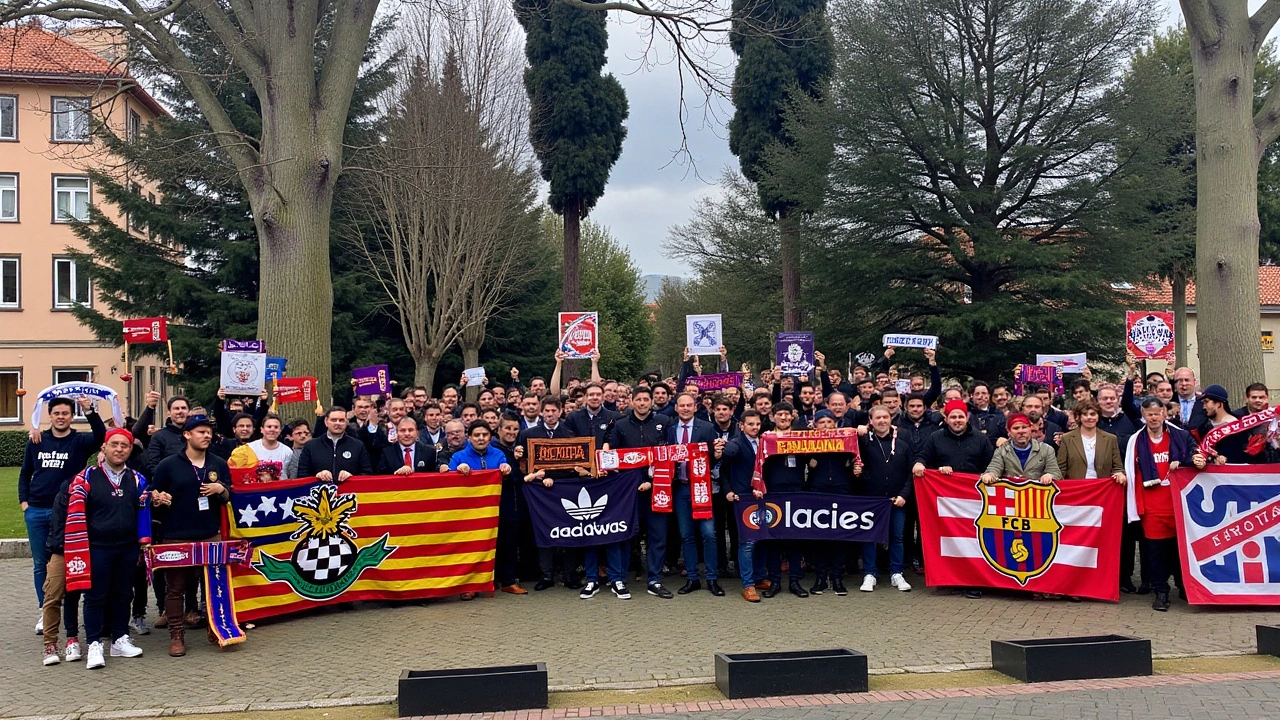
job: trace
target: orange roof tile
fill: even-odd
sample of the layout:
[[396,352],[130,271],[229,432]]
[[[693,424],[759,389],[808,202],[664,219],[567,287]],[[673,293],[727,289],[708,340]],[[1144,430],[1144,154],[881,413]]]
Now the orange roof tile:
[[124,77],[120,67],[113,65],[89,50],[64,37],[32,25],[0,28],[0,73],[12,75],[50,76],[70,78],[93,77]]
[[[1262,264],[1259,268],[1259,286],[1260,306],[1280,306],[1280,266]],[[1171,284],[1166,280],[1158,280],[1139,287],[1136,291],[1144,304],[1154,307],[1166,307],[1172,305],[1172,293]],[[1187,306],[1194,306],[1196,299],[1196,289],[1194,280],[1190,280],[1187,285]]]

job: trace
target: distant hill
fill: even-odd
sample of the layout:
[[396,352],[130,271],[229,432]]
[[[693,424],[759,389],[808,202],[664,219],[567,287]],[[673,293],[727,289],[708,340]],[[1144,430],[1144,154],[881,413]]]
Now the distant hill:
[[645,298],[646,303],[651,303],[655,302],[661,290],[663,280],[671,276],[656,274],[647,274],[640,277],[644,284]]

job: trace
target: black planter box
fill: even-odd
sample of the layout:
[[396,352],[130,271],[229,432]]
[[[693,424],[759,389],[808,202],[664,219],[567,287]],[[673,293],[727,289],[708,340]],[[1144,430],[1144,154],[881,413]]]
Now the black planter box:
[[866,654],[848,649],[821,650],[759,653],[716,653],[715,658],[716,685],[728,699],[789,695],[864,692],[868,691],[868,667]]
[[1120,635],[1091,636],[991,642],[992,665],[995,670],[1028,683],[1065,680],[1143,676],[1152,674],[1151,641]]
[[1280,657],[1280,627],[1274,626],[1256,625],[1257,639],[1257,652],[1261,655],[1268,655]]
[[401,673],[398,685],[399,717],[488,712],[525,709],[546,708],[548,703],[548,685],[546,664],[541,662],[534,664],[492,667],[418,671],[406,670]]

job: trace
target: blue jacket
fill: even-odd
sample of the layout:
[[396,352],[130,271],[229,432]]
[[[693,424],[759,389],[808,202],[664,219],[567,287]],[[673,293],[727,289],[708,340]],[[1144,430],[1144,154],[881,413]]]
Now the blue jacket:
[[472,470],[492,470],[497,469],[507,461],[505,453],[490,443],[483,456],[476,452],[470,441],[468,444],[452,455],[449,461],[449,471],[456,471],[460,465],[465,464]]
[[723,462],[721,466],[721,479],[723,483],[727,477],[728,489],[741,496],[751,497],[751,481],[755,465],[756,454],[749,439],[745,434],[741,433],[726,443]]

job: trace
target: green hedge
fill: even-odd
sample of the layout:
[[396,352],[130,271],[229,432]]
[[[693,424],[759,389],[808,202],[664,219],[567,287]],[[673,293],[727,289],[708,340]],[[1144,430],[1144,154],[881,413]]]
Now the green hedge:
[[27,440],[27,430],[6,430],[0,432],[0,467],[21,466]]

